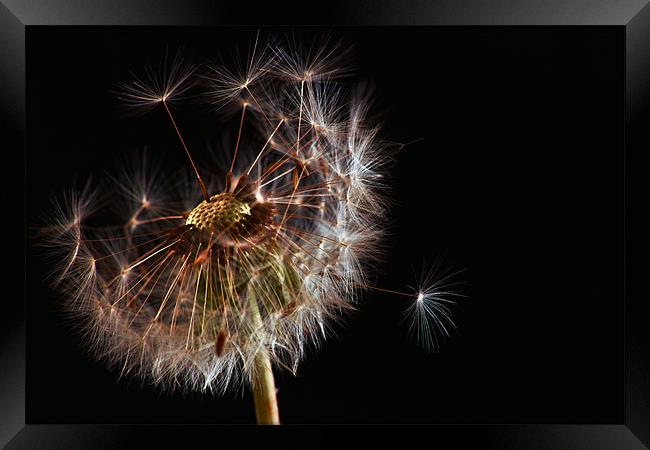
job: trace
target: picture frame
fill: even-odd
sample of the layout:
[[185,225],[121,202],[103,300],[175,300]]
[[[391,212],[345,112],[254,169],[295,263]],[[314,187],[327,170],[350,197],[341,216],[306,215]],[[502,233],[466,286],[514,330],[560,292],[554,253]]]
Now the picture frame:
[[[623,85],[619,86],[625,98],[620,118],[624,126],[623,140],[620,144],[624,185],[622,189],[622,218],[622,291],[618,300],[624,318],[622,346],[624,356],[620,369],[623,373],[620,403],[623,414],[619,423],[551,423],[376,425],[287,425],[278,430],[237,425],[38,424],[26,422],[25,332],[30,325],[25,319],[25,305],[16,299],[8,303],[2,315],[3,331],[0,355],[2,363],[0,442],[8,448],[48,448],[54,443],[61,448],[116,448],[186,446],[191,442],[212,442],[215,435],[222,439],[280,443],[285,439],[290,448],[293,436],[327,446],[337,445],[340,433],[348,433],[354,437],[379,442],[390,435],[399,435],[407,445],[425,440],[429,446],[497,448],[644,448],[650,444],[650,360],[646,277],[648,266],[646,255],[648,249],[646,207],[648,180],[645,171],[650,133],[650,7],[644,1],[620,1],[613,5],[605,1],[493,2],[414,2],[408,6],[389,1],[365,2],[330,2],[324,8],[269,5],[255,9],[235,3],[201,1],[119,2],[22,2],[3,0],[0,10],[0,45],[2,49],[2,122],[8,125],[7,153],[30,175],[26,166],[25,141],[27,135],[26,85],[27,35],[37,27],[103,26],[124,27],[134,26],[169,27],[291,26],[404,27],[475,27],[486,30],[507,27],[577,27],[613,27],[622,39],[620,71],[625,73]],[[25,211],[30,207],[20,195],[10,195],[8,199],[10,211]],[[25,237],[25,248],[29,247],[28,225],[14,221],[19,233]],[[4,192],[15,192],[17,188],[6,179]],[[30,287],[25,281],[24,294],[28,299]]]

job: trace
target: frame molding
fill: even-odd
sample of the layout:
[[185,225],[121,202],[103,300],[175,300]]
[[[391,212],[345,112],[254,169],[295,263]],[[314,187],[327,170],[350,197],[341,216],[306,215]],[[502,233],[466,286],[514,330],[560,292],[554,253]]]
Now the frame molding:
[[[647,194],[650,190],[649,164],[650,132],[650,6],[646,0],[618,0],[615,5],[609,0],[550,0],[543,2],[517,0],[486,2],[479,0],[412,1],[408,7],[396,8],[393,0],[331,1],[316,14],[305,15],[305,5],[293,9],[290,4],[268,4],[257,10],[239,2],[216,2],[208,0],[115,0],[109,3],[98,0],[37,0],[26,2],[19,0],[0,0],[0,122],[7,128],[3,135],[5,155],[22,155],[25,171],[25,39],[27,27],[37,25],[182,25],[217,26],[259,24],[348,25],[617,25],[625,29],[625,239],[625,421],[620,424],[586,425],[555,424],[502,425],[365,426],[357,428],[338,426],[285,426],[273,431],[259,427],[247,427],[245,433],[263,439],[286,435],[286,430],[318,439],[318,443],[339,445],[338,428],[350,435],[361,429],[365,441],[370,434],[376,442],[397,431],[413,444],[424,436],[431,444],[453,442],[455,447],[480,444],[481,448],[616,448],[635,449],[650,446],[650,335],[647,321],[650,316],[646,284],[650,243],[648,239]],[[135,439],[148,445],[188,445],[187,439],[241,438],[240,426],[154,425],[38,425],[25,423],[25,333],[24,304],[6,300],[0,320],[0,364],[3,373],[0,390],[0,444],[12,448],[46,448],[57,442],[68,448],[114,448],[133,444]],[[15,196],[4,195],[3,199],[17,203],[5,207],[25,213],[26,205]],[[29,245],[23,224],[15,224],[25,238],[23,250]],[[5,176],[3,193],[16,190]],[[25,297],[29,288],[25,282]]]

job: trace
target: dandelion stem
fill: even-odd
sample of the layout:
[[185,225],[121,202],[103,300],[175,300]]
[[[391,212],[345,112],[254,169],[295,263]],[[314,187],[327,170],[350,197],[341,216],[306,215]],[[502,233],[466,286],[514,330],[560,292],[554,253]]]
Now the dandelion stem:
[[280,425],[275,384],[268,352],[264,351],[259,353],[256,358],[256,362],[258,374],[254,383],[253,392],[255,405],[257,424]]
[[[253,370],[253,392],[257,423],[267,425],[278,425],[280,424],[274,377],[268,351],[264,345],[256,354],[254,361],[255,366]],[[249,303],[253,329],[258,339],[264,340],[261,316],[254,295],[250,295]]]

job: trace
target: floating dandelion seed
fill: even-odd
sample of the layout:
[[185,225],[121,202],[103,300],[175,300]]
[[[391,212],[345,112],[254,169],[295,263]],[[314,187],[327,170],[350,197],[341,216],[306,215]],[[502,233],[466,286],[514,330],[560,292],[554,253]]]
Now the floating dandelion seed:
[[460,288],[464,283],[458,279],[458,275],[464,271],[460,270],[446,274],[441,272],[441,264],[438,259],[422,276],[414,291],[411,302],[404,312],[404,321],[409,322],[409,331],[415,338],[418,344],[426,351],[437,351],[444,340],[451,338],[456,329],[453,311],[457,305],[457,300],[465,296],[460,292]]
[[[237,129],[228,166],[220,172],[195,162],[169,104],[193,86],[194,67],[184,65],[180,56],[165,58],[156,72],[151,66],[122,86],[118,96],[127,106],[141,108],[163,107],[192,168],[192,183],[174,189],[169,176],[148,167],[145,160],[134,166],[136,172],[115,178],[115,189],[93,191],[89,186],[79,194],[66,196],[46,230],[46,243],[59,251],[55,279],[72,309],[83,319],[92,350],[125,374],[135,374],[162,386],[220,393],[245,382],[253,387],[258,423],[279,423],[272,367],[283,367],[294,373],[307,348],[317,346],[328,333],[329,324],[353,306],[359,290],[368,287],[365,267],[377,257],[386,205],[384,177],[396,147],[378,139],[378,128],[366,123],[367,99],[333,82],[333,76],[344,74],[338,48],[320,49],[302,54],[272,46],[260,46],[257,41],[241,71],[211,66],[201,77],[209,83],[207,98],[216,106],[238,108]],[[436,327],[446,332],[449,316],[436,283],[422,292],[411,309],[427,343]],[[98,228],[95,214],[101,204],[121,205],[121,221]]]

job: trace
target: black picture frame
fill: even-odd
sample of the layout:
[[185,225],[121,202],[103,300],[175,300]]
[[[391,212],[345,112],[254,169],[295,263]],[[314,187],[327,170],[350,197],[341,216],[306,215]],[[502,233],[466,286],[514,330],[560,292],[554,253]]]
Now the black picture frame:
[[[299,435],[301,446],[337,445],[339,432],[372,437],[372,441],[379,441],[390,434],[400,434],[408,445],[425,439],[429,446],[496,448],[610,448],[632,449],[650,446],[650,361],[646,275],[648,271],[647,206],[648,178],[646,174],[650,136],[650,8],[646,1],[519,1],[483,2],[479,0],[430,2],[414,1],[407,5],[394,1],[331,1],[321,8],[284,4],[251,8],[239,2],[185,1],[50,1],[27,2],[4,0],[0,6],[0,65],[1,121],[6,127],[3,140],[6,156],[20,158],[25,152],[26,123],[25,88],[25,38],[28,27],[42,25],[119,25],[184,26],[273,25],[416,26],[420,25],[481,26],[548,26],[618,26],[625,37],[624,59],[625,85],[620,87],[625,94],[625,117],[624,168],[625,172],[624,277],[625,339],[624,384],[624,422],[608,424],[540,424],[381,426],[350,427],[332,426],[286,426],[279,429],[217,425],[167,425],[39,425],[25,422],[25,330],[24,305],[16,300],[6,303],[2,316],[0,407],[0,444],[13,448],[133,448],[137,441],[146,447],[190,446],[189,441],[213,442],[218,433],[219,440],[286,439],[285,446],[292,447],[293,435]],[[3,189],[7,209],[14,218],[27,207],[11,177],[5,177]],[[24,222],[13,220],[9,234],[25,236],[24,245],[29,245]]]

